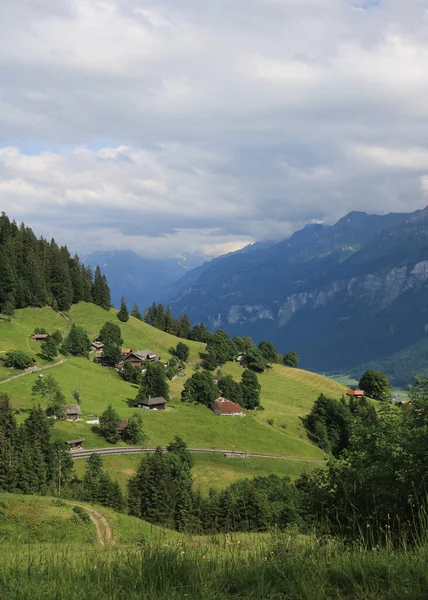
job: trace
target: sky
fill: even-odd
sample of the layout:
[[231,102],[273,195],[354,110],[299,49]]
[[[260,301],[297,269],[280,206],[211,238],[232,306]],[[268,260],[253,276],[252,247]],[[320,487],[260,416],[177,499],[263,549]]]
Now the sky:
[[168,257],[191,253],[218,255],[260,240],[282,239],[311,221],[334,222],[352,209],[375,213],[410,212],[428,205],[428,0],[75,0],[0,0],[0,210],[34,228],[35,232],[81,251],[129,249],[142,255]]

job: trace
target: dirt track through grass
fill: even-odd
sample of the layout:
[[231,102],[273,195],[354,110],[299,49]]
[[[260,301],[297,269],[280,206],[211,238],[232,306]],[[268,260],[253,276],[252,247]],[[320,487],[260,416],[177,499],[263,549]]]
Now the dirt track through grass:
[[86,505],[72,503],[76,506],[78,506],[85,510],[88,514],[96,529],[98,541],[100,545],[107,546],[114,546],[116,542],[114,541],[112,530],[106,518],[101,513],[94,509]]

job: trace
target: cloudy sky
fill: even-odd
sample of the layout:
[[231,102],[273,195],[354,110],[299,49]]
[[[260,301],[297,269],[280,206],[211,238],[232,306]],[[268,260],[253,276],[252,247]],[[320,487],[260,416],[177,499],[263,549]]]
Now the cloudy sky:
[[428,0],[15,0],[0,0],[0,209],[32,226],[36,233],[54,237],[74,250],[131,249],[145,255],[172,256],[188,252],[219,254],[257,240],[283,238],[310,220],[333,222],[352,209],[372,212],[411,211],[428,205]]

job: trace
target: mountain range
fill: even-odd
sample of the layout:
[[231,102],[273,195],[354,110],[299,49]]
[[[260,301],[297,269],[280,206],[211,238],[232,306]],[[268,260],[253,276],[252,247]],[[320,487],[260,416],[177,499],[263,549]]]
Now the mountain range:
[[138,304],[141,310],[164,297],[169,286],[206,260],[207,256],[188,254],[178,258],[162,258],[156,259],[149,257],[143,257],[131,251],[97,251],[89,254],[79,253],[84,264],[94,268],[99,265],[106,276],[110,286],[112,302],[115,307],[119,307],[122,294],[131,308],[134,301]]
[[298,351],[303,367],[320,372],[353,372],[358,375],[363,367],[374,366],[386,370],[396,383],[407,383],[415,370],[424,370],[428,361],[428,208],[411,214],[370,215],[362,212],[351,212],[332,226],[312,223],[282,242],[256,245],[205,263],[188,273],[169,287],[169,302],[175,314],[187,311],[193,323],[202,321],[212,329],[221,327],[233,335],[250,335],[256,343],[265,338],[273,341],[281,352],[293,349]]

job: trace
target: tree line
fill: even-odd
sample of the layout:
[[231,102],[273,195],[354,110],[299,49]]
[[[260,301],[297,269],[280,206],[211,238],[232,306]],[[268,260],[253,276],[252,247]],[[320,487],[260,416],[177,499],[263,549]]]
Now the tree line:
[[19,426],[7,395],[3,394],[0,398],[0,490],[16,493],[61,496],[73,499],[97,502],[121,511],[127,506],[119,485],[102,469],[99,457],[93,457],[87,462],[85,475],[81,480],[75,475],[73,458],[64,442],[60,440],[51,441],[51,433],[53,422],[39,403],[31,409],[26,419]]
[[7,315],[12,315],[14,310],[30,306],[41,307],[47,304],[60,311],[67,311],[73,303],[81,301],[92,302],[108,310],[111,306],[110,291],[106,278],[97,266],[94,275],[91,269],[82,264],[77,255],[71,256],[66,246],[58,246],[53,238],[50,242],[42,238],[37,238],[31,228],[27,227],[23,224],[17,225],[15,221],[10,221],[3,211],[0,216],[0,312]]

